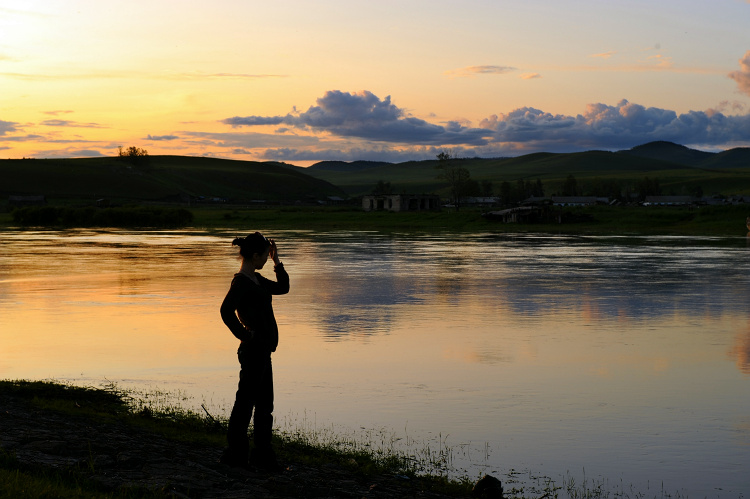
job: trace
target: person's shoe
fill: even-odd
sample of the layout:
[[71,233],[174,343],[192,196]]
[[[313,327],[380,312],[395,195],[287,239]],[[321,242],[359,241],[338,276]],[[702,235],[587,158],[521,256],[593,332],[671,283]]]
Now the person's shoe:
[[275,452],[271,449],[260,451],[257,449],[253,449],[250,454],[249,465],[261,471],[269,473],[277,473],[282,472],[285,468],[277,460]]
[[229,449],[225,449],[220,459],[220,463],[234,468],[239,468],[248,469],[248,461],[245,453],[244,456],[238,453],[229,451]]

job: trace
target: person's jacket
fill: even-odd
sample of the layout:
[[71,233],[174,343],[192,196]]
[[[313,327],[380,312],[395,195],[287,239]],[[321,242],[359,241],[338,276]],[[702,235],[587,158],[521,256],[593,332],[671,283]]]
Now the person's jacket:
[[247,276],[241,273],[235,274],[228,292],[221,306],[221,315],[223,321],[234,335],[242,342],[242,347],[258,348],[267,351],[272,352],[276,350],[279,341],[278,328],[275,318],[272,305],[272,296],[289,293],[289,277],[282,263],[274,267],[277,280],[273,281],[257,273],[258,285]]

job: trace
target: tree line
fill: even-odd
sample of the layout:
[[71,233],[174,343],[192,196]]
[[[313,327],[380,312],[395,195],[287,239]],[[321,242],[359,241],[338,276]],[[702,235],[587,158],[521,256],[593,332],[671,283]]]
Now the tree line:
[[[547,192],[541,179],[519,179],[514,182],[504,180],[496,187],[491,181],[472,179],[470,172],[451,151],[442,151],[437,157],[438,178],[446,182],[451,202],[457,211],[466,197],[499,197],[500,203],[505,206],[514,206],[532,197],[541,198],[548,196],[586,196],[603,197],[624,202],[643,201],[648,196],[662,195],[663,191],[658,179],[646,177],[637,181],[618,179],[595,178],[580,182],[572,174],[568,176],[555,192]],[[376,195],[387,195],[394,194],[396,188],[389,182],[380,179],[372,191]],[[699,185],[680,194],[702,197],[703,192]]]

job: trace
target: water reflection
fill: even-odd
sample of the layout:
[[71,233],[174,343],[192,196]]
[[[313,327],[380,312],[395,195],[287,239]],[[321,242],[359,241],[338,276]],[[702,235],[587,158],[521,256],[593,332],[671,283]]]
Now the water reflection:
[[734,359],[739,370],[745,374],[750,375],[750,325],[748,325],[747,330],[741,333],[737,334],[734,344],[729,351],[730,358]]
[[728,312],[746,311],[747,275],[737,268],[736,247],[695,245],[686,247],[669,240],[666,245],[652,239],[641,240],[635,245],[613,245],[611,240],[594,239],[528,238],[509,239],[484,237],[462,240],[460,249],[443,239],[421,238],[417,244],[396,238],[371,237],[347,243],[336,240],[320,243],[314,249],[317,268],[299,270],[296,278],[304,289],[314,290],[313,295],[305,297],[325,335],[332,339],[389,332],[395,321],[409,319],[402,316],[401,309],[439,306],[475,309],[486,320],[506,320],[508,316],[539,317],[555,314],[567,315],[573,313],[588,321],[644,322],[680,315],[717,317]]

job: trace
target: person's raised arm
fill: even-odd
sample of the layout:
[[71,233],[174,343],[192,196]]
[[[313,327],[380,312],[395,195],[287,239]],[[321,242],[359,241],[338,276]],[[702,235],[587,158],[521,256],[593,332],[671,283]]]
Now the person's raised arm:
[[289,292],[289,276],[285,269],[283,264],[280,260],[278,249],[275,240],[269,240],[270,244],[269,257],[274,261],[274,271],[276,274],[277,282],[269,281],[272,294],[285,294]]
[[270,244],[269,257],[271,258],[274,263],[274,265],[280,265],[281,263],[278,252],[278,249],[275,240],[271,239],[269,240]]

